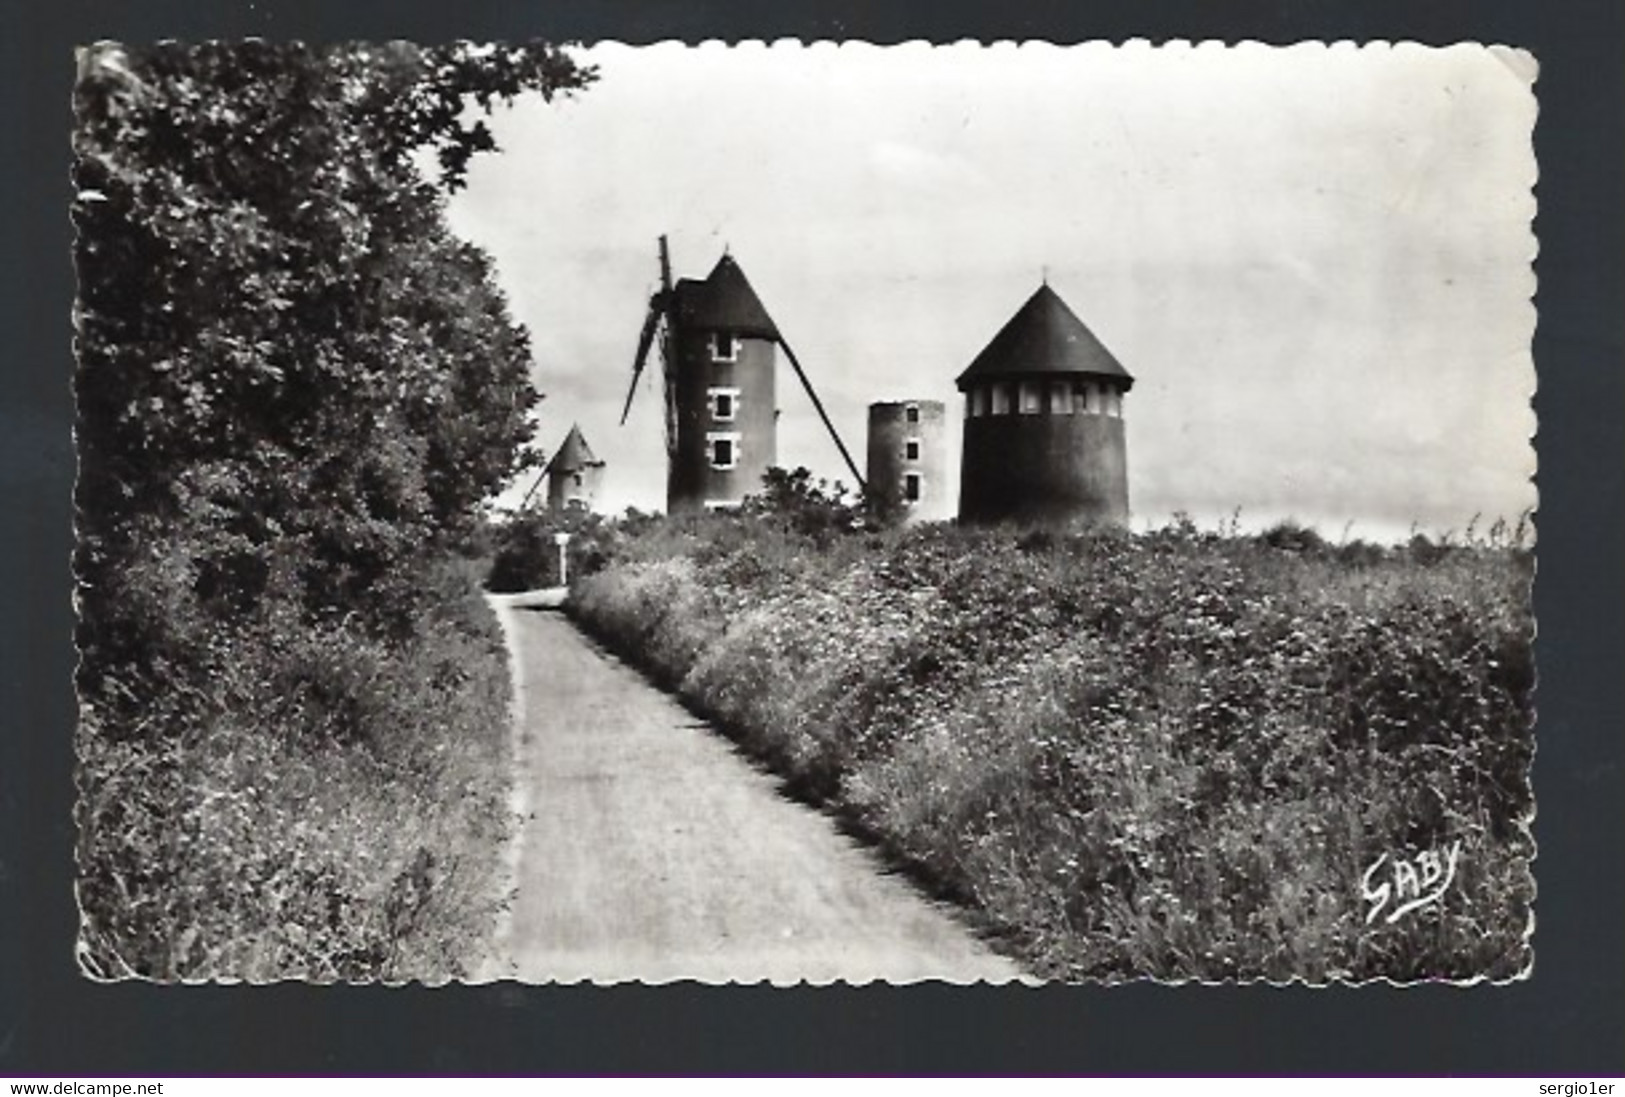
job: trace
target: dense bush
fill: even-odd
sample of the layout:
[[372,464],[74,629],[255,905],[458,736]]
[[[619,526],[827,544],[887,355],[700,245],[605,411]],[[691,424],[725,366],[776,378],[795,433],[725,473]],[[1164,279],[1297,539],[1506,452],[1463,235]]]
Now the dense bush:
[[749,518],[750,524],[738,527],[759,538],[766,528],[804,537],[819,548],[826,548],[836,539],[864,526],[863,508],[851,498],[841,484],[815,479],[804,466],[791,471],[772,467],[763,478],[762,490],[746,497],[738,513],[725,513],[720,519],[700,514],[668,518],[630,508],[616,516],[602,516],[576,503],[561,510],[533,509],[506,516],[492,524],[493,560],[486,587],[495,592],[518,592],[555,586],[560,583],[557,534],[568,534],[566,553],[571,579],[579,579],[594,573],[641,541],[639,551],[648,552],[657,531],[664,537],[677,537],[698,550],[701,542],[694,539],[701,530],[710,541],[709,551],[719,551],[719,523]]
[[807,468],[799,467],[792,471],[773,466],[764,476],[761,491],[746,497],[741,509],[744,514],[758,519],[777,523],[826,545],[831,538],[864,526],[866,522],[865,500],[850,496],[843,484],[814,478]]
[[312,627],[281,605],[238,630],[200,630],[189,654],[208,674],[200,686],[170,672],[157,680],[114,678],[130,706],[86,705],[80,723],[79,894],[83,914],[82,955],[87,971],[106,977],[360,980],[465,977],[504,899],[496,854],[508,832],[508,688],[501,637],[474,584],[475,564],[440,569],[410,640],[400,645],[369,639],[339,624]]
[[[1529,555],[1516,549],[1452,548],[1424,567],[1400,553],[1345,558],[1293,527],[1258,538],[1198,533],[1188,522],[1138,538],[1110,530],[1068,535],[936,528],[842,537],[823,546],[787,527],[721,515],[681,530],[650,530],[576,590],[571,608],[585,626],[669,685],[790,778],[803,795],[839,810],[972,909],[1040,972],[1074,978],[1506,978],[1525,967],[1529,906],[1532,633]],[[1458,876],[1443,900],[1395,922],[1367,924],[1361,876],[1380,856],[1408,856],[1462,840]]]
[[490,533],[493,544],[492,564],[485,583],[489,590],[507,593],[554,587],[561,584],[559,547],[554,537],[560,533],[570,536],[564,552],[572,579],[597,571],[629,534],[651,519],[632,509],[618,519],[609,520],[578,505],[559,511],[525,511],[495,523]]
[[[507,688],[504,657],[475,586],[481,503],[521,465],[531,405],[529,335],[511,319],[487,257],[448,232],[443,204],[475,153],[494,147],[478,111],[528,90],[550,96],[590,80],[563,52],[542,44],[484,52],[465,44],[317,47],[252,41],[125,48],[102,42],[81,54],[74,135],[78,441],[79,855],[83,964],[92,973],[157,977],[442,978],[461,973],[497,905],[492,874],[503,834]],[[425,152],[439,162],[437,180],[419,170]]]

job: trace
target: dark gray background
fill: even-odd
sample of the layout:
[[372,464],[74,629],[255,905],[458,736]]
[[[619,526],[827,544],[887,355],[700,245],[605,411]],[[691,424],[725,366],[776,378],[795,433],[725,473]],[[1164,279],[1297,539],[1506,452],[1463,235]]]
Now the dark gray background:
[[[1625,871],[1622,543],[1622,253],[1625,8],[1614,1],[1546,2],[1132,3],[1105,15],[1075,3],[592,3],[127,3],[0,3],[1,302],[9,346],[0,380],[0,479],[6,487],[0,577],[0,1075],[30,1074],[839,1072],[1616,1074],[1625,1072]],[[71,273],[67,173],[72,44],[93,39],[246,37],[331,41],[358,38],[737,38],[994,39],[1251,38],[1280,44],[1307,38],[1505,42],[1538,55],[1539,262],[1539,674],[1536,970],[1530,981],[1501,988],[1052,987],[1041,989],[878,988],[777,991],[767,988],[378,988],[98,986],[80,978],[73,963],[71,528]]]

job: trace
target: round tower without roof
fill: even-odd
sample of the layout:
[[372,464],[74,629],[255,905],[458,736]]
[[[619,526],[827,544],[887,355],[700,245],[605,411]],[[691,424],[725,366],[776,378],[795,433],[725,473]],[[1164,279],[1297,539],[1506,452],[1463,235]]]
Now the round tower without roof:
[[1052,525],[1080,522],[1127,524],[1129,515],[1123,399],[1134,379],[1046,283],[1025,303],[956,380],[966,399],[959,513],[961,522],[983,524],[1007,521]]
[[675,444],[668,471],[668,511],[672,513],[737,506],[748,495],[761,491],[764,473],[776,463],[776,366],[779,331],[736,262],[725,253],[706,280],[681,279],[675,287],[670,336],[675,359],[674,390]]
[[867,497],[873,516],[884,525],[900,525],[944,520],[950,516],[950,489],[946,469],[946,411],[942,401],[916,400],[896,402],[879,402],[869,405],[867,455]]

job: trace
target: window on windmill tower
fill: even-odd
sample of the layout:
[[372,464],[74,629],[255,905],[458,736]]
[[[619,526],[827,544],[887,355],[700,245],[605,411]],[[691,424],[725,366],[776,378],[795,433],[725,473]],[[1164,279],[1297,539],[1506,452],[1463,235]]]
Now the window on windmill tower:
[[738,405],[739,389],[735,388],[727,388],[713,387],[708,390],[708,397],[711,406],[713,418],[718,421],[731,421],[736,418]]
[[921,499],[922,483],[922,475],[915,473],[907,473],[904,479],[904,500],[909,503],[916,503]]
[[917,439],[908,439],[905,443],[905,459],[911,461],[917,461],[920,457],[920,448],[921,442]]
[[1084,410],[1090,414],[1099,414],[1102,410],[1099,387],[1092,383],[1086,383],[1083,388]]
[[712,334],[712,361],[729,362],[735,361],[737,357],[737,340],[731,333],[717,332]]
[[914,405],[908,405],[905,409],[905,420],[909,423],[917,423],[919,420],[919,408]]
[[1021,414],[1038,414],[1042,409],[1042,391],[1039,383],[1034,381],[1021,381],[1019,385],[1019,410]]
[[1010,386],[1006,383],[995,383],[991,389],[991,414],[996,416],[1001,415],[1006,415],[1010,413]]
[[1051,382],[1050,387],[1050,409],[1051,414],[1072,415],[1074,410],[1072,385],[1070,381],[1063,380]]
[[981,417],[987,415],[988,395],[986,388],[977,387],[970,390],[967,397],[966,407],[967,417]]
[[739,435],[714,433],[707,436],[710,450],[710,462],[713,469],[723,470],[734,469],[737,465]]

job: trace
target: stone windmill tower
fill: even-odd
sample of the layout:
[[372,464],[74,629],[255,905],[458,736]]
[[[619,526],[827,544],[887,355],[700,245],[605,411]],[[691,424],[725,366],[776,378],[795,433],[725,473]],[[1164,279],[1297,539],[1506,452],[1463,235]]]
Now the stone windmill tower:
[[663,367],[664,419],[668,459],[667,508],[670,513],[732,507],[762,489],[763,476],[777,460],[776,364],[782,349],[860,487],[863,480],[795,356],[736,261],[726,252],[705,279],[682,279],[673,286],[666,237],[659,238],[661,286],[650,301],[634,361],[632,381],[620,421],[624,426],[650,349],[658,344]]
[[959,517],[965,523],[990,523],[1008,520],[1058,525],[1079,521],[1126,524],[1129,516],[1123,397],[1133,384],[1133,378],[1046,282],[1031,296],[957,379],[957,388],[966,395]]
[[920,522],[944,520],[951,516],[950,489],[946,469],[946,412],[943,402],[934,399],[897,402],[879,402],[869,405],[867,460],[867,497],[875,517],[886,525],[906,525]]
[[547,487],[547,506],[548,510],[561,511],[572,505],[578,505],[590,510],[594,509],[602,482],[606,463],[595,456],[577,425],[573,425],[544,471]]

